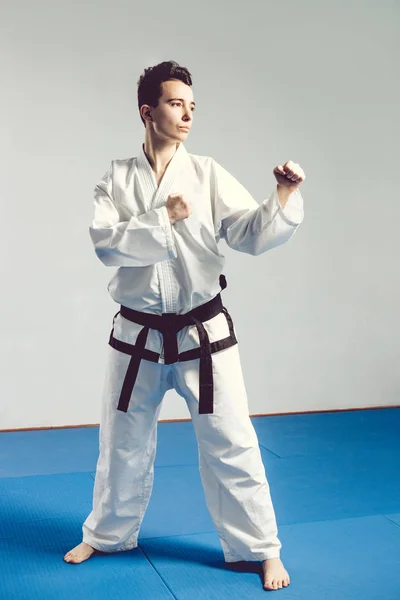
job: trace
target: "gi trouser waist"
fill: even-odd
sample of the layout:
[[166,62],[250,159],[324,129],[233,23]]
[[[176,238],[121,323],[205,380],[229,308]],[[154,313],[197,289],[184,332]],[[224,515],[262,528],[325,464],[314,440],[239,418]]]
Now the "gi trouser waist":
[[[119,312],[124,318],[144,326],[138,335],[135,345],[128,344],[113,337],[113,327],[110,337],[109,344],[116,349],[132,356],[127,371],[122,387],[117,410],[127,412],[131,395],[134,387],[142,358],[158,363],[159,354],[145,349],[149,329],[156,329],[162,333],[164,344],[164,356],[165,364],[171,364],[200,357],[199,374],[199,414],[208,414],[213,413],[213,383],[212,360],[211,354],[236,344],[237,340],[234,332],[232,319],[222,303],[221,295],[219,293],[215,298],[185,314],[165,313],[157,315],[136,311],[122,305]],[[212,318],[223,312],[227,320],[230,334],[227,338],[211,343],[203,322]],[[199,335],[200,347],[178,354],[177,334],[183,327],[195,324]]]

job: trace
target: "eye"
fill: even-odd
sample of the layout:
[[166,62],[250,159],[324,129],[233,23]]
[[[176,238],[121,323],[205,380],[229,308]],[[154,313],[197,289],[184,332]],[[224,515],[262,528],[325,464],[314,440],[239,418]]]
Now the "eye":
[[[182,103],[180,102],[172,102],[171,105],[174,106],[182,106]],[[192,112],[196,111],[195,110],[194,106],[193,108],[192,106]]]

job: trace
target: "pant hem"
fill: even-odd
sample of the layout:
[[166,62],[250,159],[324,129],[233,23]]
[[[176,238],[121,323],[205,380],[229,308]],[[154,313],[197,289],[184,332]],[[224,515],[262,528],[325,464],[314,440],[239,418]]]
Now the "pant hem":
[[224,554],[225,562],[230,563],[243,561],[247,562],[256,561],[264,561],[271,558],[280,558],[280,550],[274,551],[249,555],[245,557],[239,557],[238,555],[234,555]]
[[101,552],[112,553],[123,551],[127,551],[135,548],[139,545],[137,543],[127,543],[121,546],[115,546],[113,547],[99,544],[87,538],[83,538],[82,541],[86,543],[95,549],[101,551]]

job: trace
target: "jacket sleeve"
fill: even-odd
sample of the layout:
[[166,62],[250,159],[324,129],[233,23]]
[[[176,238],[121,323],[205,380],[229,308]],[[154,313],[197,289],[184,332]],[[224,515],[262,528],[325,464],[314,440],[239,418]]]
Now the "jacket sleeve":
[[283,244],[293,236],[304,217],[303,199],[298,189],[291,194],[284,208],[280,205],[277,186],[270,196],[259,205],[246,189],[227,171],[220,165],[216,161],[212,160],[214,188],[214,214],[216,230],[219,231],[217,239],[223,237],[230,248],[253,255],[258,255],[270,249]]
[[113,161],[110,168],[100,181],[96,185],[94,191],[94,217],[89,232],[98,258],[107,266],[122,266],[139,267],[146,266],[177,257],[175,244],[167,209],[165,205],[137,216],[133,216],[127,221],[121,221],[113,195]]

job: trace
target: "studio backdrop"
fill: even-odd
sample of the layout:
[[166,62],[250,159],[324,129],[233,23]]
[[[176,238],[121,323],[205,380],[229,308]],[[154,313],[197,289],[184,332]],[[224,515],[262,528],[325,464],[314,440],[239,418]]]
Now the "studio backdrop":
[[[399,405],[399,236],[400,204],[398,178],[399,162],[399,4],[392,0],[320,2],[311,1],[186,2],[78,1],[23,0],[17,3],[5,0],[0,8],[1,92],[1,246],[0,429],[98,424],[112,318],[119,308],[108,295],[107,285],[116,268],[105,267],[95,255],[88,231],[93,215],[93,189],[114,159],[136,156],[145,137],[137,106],[137,81],[145,68],[172,59],[191,71],[196,108],[192,130],[184,145],[189,153],[213,157],[244,185],[259,204],[275,190],[274,167],[289,160],[299,163],[307,177],[301,188],[305,211],[304,221],[290,242],[256,257],[233,251],[221,240],[219,249],[226,258],[225,273],[228,285],[221,295],[235,323],[251,414],[264,414]],[[171,390],[164,398],[159,420],[189,418],[184,399]]]

